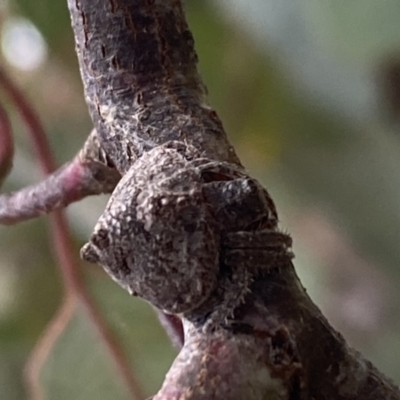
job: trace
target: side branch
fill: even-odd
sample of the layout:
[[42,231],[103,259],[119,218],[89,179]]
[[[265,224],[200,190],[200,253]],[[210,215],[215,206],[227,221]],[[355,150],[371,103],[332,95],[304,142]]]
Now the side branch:
[[111,193],[121,176],[114,170],[111,170],[102,164],[91,161],[82,161],[81,157],[78,156],[68,163],[39,183],[22,189],[14,193],[2,195],[0,197],[0,224],[10,225],[64,208],[72,203],[90,195],[94,195],[104,193]]

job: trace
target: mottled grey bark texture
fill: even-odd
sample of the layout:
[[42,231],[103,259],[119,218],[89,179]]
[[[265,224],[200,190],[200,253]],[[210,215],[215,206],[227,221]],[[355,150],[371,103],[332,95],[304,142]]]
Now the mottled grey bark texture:
[[[94,243],[99,227],[90,245],[96,247],[96,259],[124,286],[133,293],[135,274],[144,275],[144,285],[150,285],[151,297],[143,287],[139,293],[159,307],[182,313],[185,329],[185,344],[155,399],[357,399],[400,398],[398,389],[357,353],[348,347],[341,336],[333,330],[306,294],[294,272],[288,249],[289,239],[277,230],[275,208],[267,193],[256,187],[258,201],[248,202],[249,195],[238,182],[245,176],[216,115],[205,103],[205,90],[196,69],[197,58],[193,48],[193,39],[186,24],[180,0],[149,0],[69,0],[86,97],[93,120],[107,154],[121,174],[127,173],[146,152],[156,152],[150,161],[141,167],[152,168],[161,175],[154,182],[172,181],[157,191],[160,207],[147,225],[138,214],[138,207],[144,207],[144,213],[154,210],[147,205],[155,194],[149,192],[145,200],[121,195],[115,200],[126,213],[117,218],[113,215],[103,227],[102,236],[107,238],[103,249]],[[142,267],[126,261],[128,234],[122,234],[117,245],[109,243],[116,239],[114,224],[118,221],[118,232],[129,214],[129,221],[136,221],[138,231],[148,232],[147,240],[152,241],[151,227],[161,220],[160,236],[163,228],[172,238],[179,233],[168,225],[179,219],[178,215],[167,216],[177,205],[171,198],[171,192],[194,197],[190,231],[184,224],[180,234],[192,235],[196,231],[200,245],[184,258],[172,244],[176,257],[169,268],[165,263],[168,244],[160,243],[150,246]],[[170,160],[180,174],[192,168],[192,176],[177,182],[166,171],[168,161],[158,164],[160,146],[172,141],[180,142],[184,149]],[[212,177],[205,178],[192,162],[203,157],[216,162]],[[153,285],[144,271],[146,262],[162,255],[153,267],[164,270],[160,275],[152,269]],[[204,285],[197,298],[185,279]],[[104,260],[104,250],[112,254],[117,247],[120,259]],[[262,203],[263,212],[256,212],[249,220],[245,217]],[[205,187],[212,182],[215,186],[207,199]],[[151,179],[148,174],[142,184],[151,185]],[[185,155],[189,145],[198,150]],[[129,179],[121,190],[126,191],[130,184]],[[109,203],[109,215],[116,204]],[[217,196],[220,201],[214,203],[209,199]],[[175,285],[168,284],[169,274]],[[208,230],[199,225],[209,223]],[[163,282],[170,292],[164,293]],[[130,191],[140,184],[135,181]],[[169,206],[161,206],[163,198]],[[140,176],[140,168],[133,173]]]
[[[184,344],[155,400],[219,399],[224,400],[298,399],[345,400],[400,399],[400,391],[356,351],[348,347],[343,339],[329,324],[307,295],[296,275],[292,263],[291,238],[278,230],[278,218],[273,200],[259,183],[247,175],[228,140],[216,113],[206,103],[206,91],[197,71],[197,58],[180,0],[68,0],[86,98],[96,131],[92,134],[80,155],[79,166],[86,159],[101,169],[101,175],[95,174],[82,185],[81,195],[113,190],[110,200],[82,254],[85,259],[99,263],[117,281],[133,295],[141,296],[160,309],[182,318],[185,334]],[[50,187],[36,189],[36,195],[48,196],[60,186],[65,189],[60,173],[53,176]],[[62,196],[74,200],[80,197],[69,187]],[[180,334],[176,318],[166,318],[167,322]],[[16,210],[6,203],[2,214]]]
[[206,157],[223,161],[239,162],[232,148],[227,141],[222,125],[215,112],[206,104],[205,89],[197,70],[197,57],[193,45],[193,38],[185,20],[180,1],[165,1],[76,0],[68,2],[72,18],[78,56],[88,105],[103,145],[118,170],[123,174],[143,152],[169,141],[177,140],[191,144],[202,151]]

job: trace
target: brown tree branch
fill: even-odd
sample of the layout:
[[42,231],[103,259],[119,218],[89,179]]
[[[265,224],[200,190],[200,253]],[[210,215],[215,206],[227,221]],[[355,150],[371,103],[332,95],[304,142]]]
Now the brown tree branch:
[[[178,313],[184,322],[185,344],[170,370],[160,391],[154,399],[182,400],[195,399],[305,399],[400,399],[399,389],[380,373],[356,351],[348,347],[343,338],[329,324],[307,295],[296,275],[291,261],[290,238],[278,230],[275,206],[267,192],[243,170],[216,114],[206,103],[205,90],[197,71],[197,58],[180,0],[68,0],[87,103],[108,165],[122,175],[103,214],[82,254],[86,259],[100,263],[123,287],[173,314]],[[72,272],[65,280],[77,283]]]
[[[185,344],[155,399],[370,399],[383,398],[400,399],[400,391],[356,352],[348,347],[341,336],[333,330],[306,294],[294,272],[286,246],[289,241],[277,231],[274,204],[264,191],[264,210],[267,216],[259,221],[257,212],[251,225],[239,222],[245,213],[250,214],[258,204],[252,200],[253,207],[243,209],[244,194],[237,192],[237,205],[232,201],[234,193],[223,181],[234,182],[241,174],[240,167],[226,165],[223,170],[216,168],[203,182],[211,184],[208,198],[218,218],[229,223],[221,228],[222,238],[227,230],[237,236],[236,245],[231,248],[223,238],[216,288],[201,307],[184,313]],[[69,4],[86,98],[93,121],[108,155],[122,175],[126,174],[145,153],[172,140],[190,144],[210,160],[240,165],[215,114],[205,106],[205,91],[196,68],[197,59],[179,0],[69,0]],[[85,256],[118,273],[114,277],[133,292],[130,281],[120,275],[119,264],[109,264],[102,252],[108,227],[100,224],[98,228],[102,235],[94,236]],[[230,212],[237,217],[232,220],[223,205],[228,201]],[[115,244],[107,242],[108,250]],[[117,192],[115,201],[121,201]]]
[[197,55],[193,46],[193,38],[186,22],[180,0],[68,0],[74,32],[79,63],[88,106],[102,146],[113,164],[121,174],[125,174],[133,162],[145,152],[168,141],[184,141],[201,150],[204,157],[240,164],[233,148],[229,143],[219,118],[206,102],[206,91],[197,70]]
[[236,309],[233,320],[212,332],[204,332],[203,328],[186,322],[186,340],[185,345],[168,374],[163,387],[154,400],[191,399],[333,399],[363,399],[400,399],[398,387],[380,373],[356,351],[348,346],[341,335],[333,329],[308,297],[290,264],[271,269],[268,273],[260,274],[254,281],[244,303]]

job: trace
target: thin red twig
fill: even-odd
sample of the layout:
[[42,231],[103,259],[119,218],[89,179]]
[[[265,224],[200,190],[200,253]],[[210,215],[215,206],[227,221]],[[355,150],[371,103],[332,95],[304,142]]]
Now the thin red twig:
[[[73,257],[73,248],[66,219],[60,211],[51,215],[53,235],[53,240],[59,265],[65,288],[64,306],[69,304],[71,296],[77,296],[82,303],[110,353],[132,397],[139,400],[144,397],[141,389],[122,351],[116,342],[106,323],[84,287],[83,281]],[[34,110],[29,104],[22,93],[4,71],[0,67],[0,83],[20,113],[26,125],[42,169],[45,174],[51,173],[55,168],[55,163],[52,157],[50,148],[46,138],[45,132]],[[44,363],[39,360],[42,356],[40,349],[45,349],[48,355],[48,347],[43,344],[34,352],[28,365],[41,367]],[[40,373],[31,368],[27,369],[31,375],[28,379],[29,385],[38,385],[37,379]],[[54,341],[54,335],[51,331],[46,338]],[[55,318],[54,325],[60,317],[59,313]],[[37,393],[36,389],[32,387],[31,392]]]
[[0,185],[7,174],[10,168],[12,163],[14,147],[13,143],[11,127],[9,120],[5,111],[1,105],[0,108]]
[[76,308],[77,302],[77,297],[71,294],[65,296],[62,303],[57,312],[36,344],[25,367],[25,379],[27,383],[27,387],[30,400],[41,400],[45,398],[44,392],[40,384],[40,373],[53,347],[71,319]]
[[44,174],[48,174],[55,170],[55,163],[52,157],[50,147],[47,141],[45,132],[36,114],[25,99],[21,91],[16,86],[2,68],[0,68],[0,82],[3,88],[14,104],[20,113],[28,128],[37,157]]

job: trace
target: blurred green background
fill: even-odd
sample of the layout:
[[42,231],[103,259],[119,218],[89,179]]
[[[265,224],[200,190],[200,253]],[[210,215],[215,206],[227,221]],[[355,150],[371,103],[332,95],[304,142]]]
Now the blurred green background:
[[[312,298],[346,339],[395,381],[400,384],[400,13],[400,1],[351,0],[305,0],[187,0],[186,6],[188,18],[195,37],[202,73],[209,90],[211,103],[219,113],[243,163],[251,173],[265,184],[277,203],[283,228],[293,234],[297,271]],[[59,164],[71,158],[83,143],[91,125],[83,98],[68,13],[65,0],[2,0],[0,4],[1,62],[10,72],[40,113]],[[60,303],[61,284],[49,240],[49,229],[45,217],[13,227],[0,227],[0,398],[6,400],[26,399],[21,373],[27,357]],[[105,348],[83,309],[78,309],[49,355],[41,374],[41,384],[48,399],[128,399],[126,391]],[[150,395],[158,389],[175,353],[151,308],[139,300],[133,299],[109,279],[99,268],[82,263],[88,286],[121,344],[146,394]],[[22,124],[9,104],[5,102],[12,118],[17,147],[13,170],[4,187],[8,191],[39,180],[40,174]],[[68,214],[73,231],[77,252],[89,235],[107,199],[91,198],[70,207]]]

